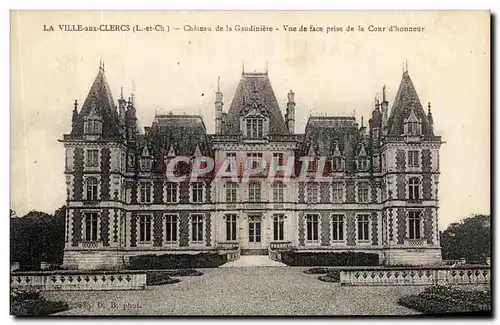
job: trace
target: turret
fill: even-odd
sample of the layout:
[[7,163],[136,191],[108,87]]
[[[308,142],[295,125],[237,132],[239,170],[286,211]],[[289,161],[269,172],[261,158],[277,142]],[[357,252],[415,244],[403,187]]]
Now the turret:
[[382,129],[386,130],[385,129],[387,125],[388,117],[388,102],[386,98],[386,85],[383,86],[382,96],[381,111],[382,115],[382,119],[381,123]]
[[214,102],[215,110],[215,132],[216,134],[220,134],[222,129],[222,115],[223,105],[222,98],[223,100],[223,95],[220,91],[220,77],[218,77],[217,86],[217,91],[215,94],[215,104]]
[[290,133],[294,133],[295,110],[295,106],[296,104],[294,98],[294,94],[291,89],[288,95],[288,99],[286,112],[285,121],[288,129]]

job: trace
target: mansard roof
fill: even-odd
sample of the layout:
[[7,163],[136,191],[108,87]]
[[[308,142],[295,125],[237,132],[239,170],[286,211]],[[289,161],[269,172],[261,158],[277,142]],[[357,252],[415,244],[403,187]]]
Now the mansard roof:
[[71,135],[79,135],[83,134],[84,128],[84,121],[86,117],[92,114],[100,116],[103,120],[102,131],[102,137],[112,137],[119,136],[119,119],[110,88],[106,80],[104,72],[104,68],[101,65],[97,74],[79,113],[78,114],[75,119],[75,124]]
[[433,131],[429,124],[428,120],[417,93],[407,70],[403,74],[401,82],[395,98],[393,104],[390,116],[388,120],[388,136],[398,136],[404,134],[404,121],[411,115],[412,110],[422,124],[422,131],[423,135],[434,136]]
[[226,119],[222,127],[222,134],[240,134],[240,118],[247,108],[255,103],[264,109],[269,115],[269,126],[270,134],[290,134],[287,128],[269,79],[267,73],[243,73],[228,111]]
[[141,136],[140,141],[142,147],[147,142],[151,155],[160,157],[167,156],[173,150],[177,156],[194,156],[198,148],[202,155],[210,155],[211,150],[209,144],[205,126],[201,116],[191,115],[176,115],[171,114],[167,115],[157,115],[150,130],[147,134]]
[[369,146],[368,138],[362,135],[358,127],[355,117],[339,116],[318,116],[316,117],[310,117],[307,123],[303,141],[299,147],[299,153],[302,157],[308,155],[311,146],[318,156],[326,157],[328,158],[333,156],[337,147],[341,154],[345,159],[346,163],[345,167],[347,171],[354,171],[353,161],[357,156],[363,142],[365,149]]

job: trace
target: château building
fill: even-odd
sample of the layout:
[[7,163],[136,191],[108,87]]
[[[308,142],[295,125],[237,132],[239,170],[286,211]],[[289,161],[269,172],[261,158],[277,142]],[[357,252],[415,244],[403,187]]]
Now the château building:
[[[64,263],[67,267],[90,268],[119,267],[131,256],[148,254],[222,252],[238,246],[243,254],[266,254],[271,245],[312,252],[366,252],[378,254],[380,264],[431,264],[441,260],[438,226],[438,194],[440,137],[434,134],[431,107],[425,112],[408,72],[404,72],[390,110],[384,85],[381,102],[376,99],[367,127],[350,116],[310,116],[303,134],[295,134],[295,94],[290,90],[287,103],[278,103],[267,73],[243,73],[228,109],[224,109],[223,95],[218,88],[215,93],[215,134],[209,134],[200,115],[156,115],[151,126],[139,129],[136,113],[142,107],[135,107],[133,95],[128,101],[122,96],[115,102],[105,78],[104,67],[100,68],[82,107],[75,100],[71,132],[63,137],[66,158],[67,212]],[[166,178],[166,164],[179,156],[194,158],[202,156],[213,158],[217,168],[225,158],[235,158],[239,177],[244,172],[247,157],[255,157],[285,165],[295,157],[290,181],[277,177],[270,182],[265,171],[243,183],[225,176],[215,181],[215,172],[207,173],[191,183],[190,178],[177,182]],[[175,170],[179,175],[190,170],[189,163],[179,163]],[[302,169],[308,177],[298,177]],[[303,157],[308,157],[308,162],[298,162]]]

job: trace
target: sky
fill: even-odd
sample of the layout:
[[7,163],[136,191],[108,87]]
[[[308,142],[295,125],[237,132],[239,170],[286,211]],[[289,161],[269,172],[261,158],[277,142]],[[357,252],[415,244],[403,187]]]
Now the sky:
[[[296,132],[301,134],[310,115],[353,115],[368,122],[376,95],[381,96],[382,87],[385,83],[390,107],[400,82],[404,63],[408,61],[408,70],[423,105],[431,101],[435,133],[442,136],[444,142],[440,154],[440,229],[471,214],[490,214],[490,32],[488,12],[177,12],[90,12],[11,12],[11,208],[21,216],[31,210],[39,210],[51,213],[65,203],[64,146],[57,140],[70,131],[73,103],[76,98],[82,104],[98,71],[100,59],[104,59],[106,77],[116,101],[123,86],[126,97],[134,90],[138,118],[142,126],[150,125],[156,113],[201,114],[209,133],[214,131],[214,95],[218,76],[226,112],[240,78],[243,61],[246,71],[268,71],[272,86],[284,115],[288,90],[294,90],[296,102]],[[124,24],[144,26],[161,25],[170,32],[64,32],[59,30],[59,24],[77,25]],[[296,26],[365,27],[365,32],[285,32],[283,25]],[[387,26],[425,26],[424,33],[367,32],[368,25]],[[272,32],[215,32],[215,26],[271,26],[280,30]],[[174,31],[175,27],[183,29],[185,25],[212,27],[212,32]],[[55,27],[53,32],[44,31],[44,25]]]

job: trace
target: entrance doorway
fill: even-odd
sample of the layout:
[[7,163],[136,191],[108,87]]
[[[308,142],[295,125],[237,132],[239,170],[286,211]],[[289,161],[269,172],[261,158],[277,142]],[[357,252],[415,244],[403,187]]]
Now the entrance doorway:
[[261,248],[262,219],[260,215],[249,215],[248,218],[248,232],[249,248],[253,249],[257,249]]

